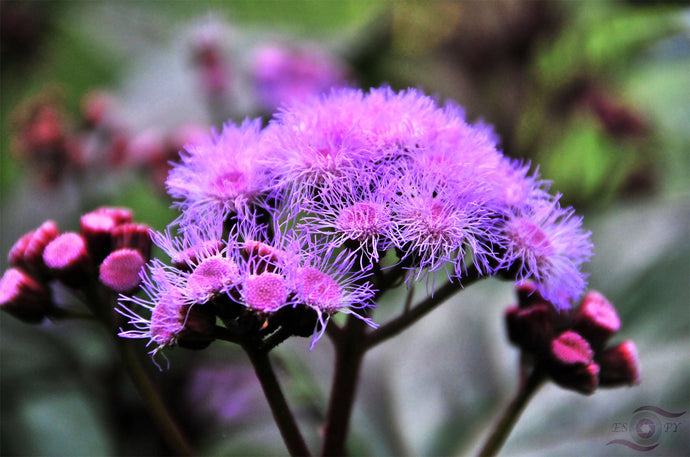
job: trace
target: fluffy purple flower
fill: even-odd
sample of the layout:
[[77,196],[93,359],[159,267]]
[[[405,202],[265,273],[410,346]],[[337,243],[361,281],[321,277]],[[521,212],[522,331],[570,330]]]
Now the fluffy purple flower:
[[318,234],[329,242],[333,248],[345,247],[354,252],[361,252],[362,261],[377,263],[380,255],[392,247],[396,227],[391,207],[395,189],[391,174],[363,172],[346,176],[319,190],[314,197],[304,201],[300,208],[305,214],[300,222],[305,225],[301,229],[312,234]]
[[301,190],[320,185],[325,185],[345,174],[359,169],[371,157],[370,146],[358,125],[363,111],[363,93],[355,90],[340,90],[331,92],[331,96],[311,99],[307,102],[292,104],[290,109],[285,109],[276,114],[276,118],[265,132],[267,149],[271,152],[266,157],[265,165],[273,171],[281,187],[294,187]]
[[120,329],[119,337],[148,339],[147,346],[152,345],[156,346],[150,353],[154,356],[167,347],[179,345],[192,348],[204,348],[213,340],[213,329],[215,322],[215,316],[206,310],[203,305],[194,303],[186,293],[184,276],[180,271],[166,266],[156,259],[148,265],[148,270],[141,274],[142,288],[146,293],[146,298],[121,295],[116,311],[129,319],[128,323],[134,327],[127,330]]
[[261,123],[259,119],[252,121],[247,120],[240,125],[226,124],[220,134],[214,133],[185,147],[186,152],[181,155],[182,162],[174,165],[166,182],[168,192],[173,198],[178,199],[177,205],[182,212],[182,222],[189,223],[204,219],[210,219],[222,222],[230,214],[244,215],[252,210],[253,205],[261,204],[270,185],[270,177],[267,170],[261,164],[262,151],[261,140]]
[[338,251],[328,242],[314,243],[308,231],[296,231],[292,220],[276,222],[270,232],[264,227],[245,219],[239,226],[238,240],[234,252],[240,273],[235,295],[230,296],[243,306],[258,313],[269,314],[283,310],[283,317],[299,307],[307,307],[315,312],[316,320],[313,327],[312,346],[322,335],[331,316],[339,312],[355,315],[375,327],[375,324],[360,311],[372,305],[373,290],[367,279],[371,266],[355,268],[355,257],[348,250]]
[[[563,209],[530,165],[508,159],[498,150],[498,140],[490,126],[468,123],[461,108],[450,104],[445,106],[415,90],[395,92],[388,87],[367,91],[340,88],[325,95],[287,104],[264,130],[258,120],[226,125],[223,130],[187,147],[181,163],[172,169],[167,184],[182,213],[177,222],[179,235],[153,234],[153,241],[171,257],[173,267],[154,260],[142,280],[148,298],[121,298],[121,312],[130,318],[137,330],[122,332],[123,336],[148,338],[160,348],[176,344],[201,346],[213,337],[206,334],[209,315],[222,321],[241,341],[276,341],[284,335],[312,336],[312,345],[322,336],[331,317],[339,312],[352,314],[374,326],[367,312],[375,295],[370,281],[395,253],[393,277],[403,268],[407,283],[424,281],[433,293],[437,273],[444,270],[449,281],[462,280],[471,274],[492,275],[500,271],[521,283],[533,278],[542,296],[563,308],[585,288],[585,276],[579,268],[592,254],[588,234],[570,208]],[[151,317],[142,316],[129,305],[147,309]]]
[[[327,185],[347,174],[375,170],[376,165],[384,161],[394,161],[420,151],[431,150],[436,143],[440,132],[448,128],[448,121],[445,111],[439,108],[433,99],[413,90],[397,93],[387,88],[373,89],[367,94],[355,89],[338,89],[318,98],[314,97],[305,102],[290,104],[277,113],[267,132],[266,144],[271,153],[267,158],[267,166],[274,170],[283,185],[297,184],[298,188]],[[458,118],[459,125],[467,125]]]
[[503,261],[505,266],[518,265],[517,277],[518,283],[524,283],[527,278],[533,278],[541,295],[559,308],[568,308],[571,300],[578,298],[586,286],[586,275],[580,271],[581,265],[592,257],[592,245],[589,239],[590,232],[581,229],[582,218],[575,216],[573,208],[562,208],[559,203],[560,194],[551,200],[543,199],[535,200],[507,219],[504,229],[506,240],[506,253]]
[[465,262],[469,255],[479,272],[490,273],[489,260],[493,254],[492,247],[500,242],[500,233],[496,225],[496,215],[483,188],[443,179],[440,175],[428,172],[424,169],[412,167],[403,169],[398,184],[394,208],[398,231],[395,242],[408,268],[415,272],[408,280],[418,281],[424,273],[431,274],[448,267],[452,268],[448,275],[451,280],[456,277],[461,277],[466,268]]
[[[354,269],[355,257],[344,250],[337,254],[332,251],[327,251],[325,255],[315,255],[305,256],[300,263],[290,270],[288,277],[295,294],[295,301],[312,309],[317,313],[318,323],[314,331],[311,347],[321,338],[331,316],[340,312],[353,315],[375,328],[376,324],[366,316],[365,310],[369,307],[374,306],[372,300],[375,292],[365,278],[370,272],[366,269]],[[319,252],[320,248],[312,247],[304,252]]]
[[[211,338],[215,316],[211,310],[203,309],[209,301],[228,292],[239,280],[238,266],[227,256],[227,249],[224,245],[218,246],[212,237],[204,237],[202,233],[189,231],[185,232],[178,238],[174,239],[169,232],[153,234],[153,240],[173,258],[180,257],[176,266],[167,266],[157,258],[151,261],[141,275],[142,285],[146,298],[121,295],[117,311],[129,318],[129,322],[135,329],[120,332],[120,336],[132,338],[149,338],[149,344],[155,344],[154,354],[166,347],[181,344],[189,346],[190,334],[193,346],[203,335],[198,334],[205,332],[210,333],[206,337]],[[199,318],[189,320],[190,313]],[[190,328],[192,324],[203,328]],[[212,231],[206,235],[214,235]]]

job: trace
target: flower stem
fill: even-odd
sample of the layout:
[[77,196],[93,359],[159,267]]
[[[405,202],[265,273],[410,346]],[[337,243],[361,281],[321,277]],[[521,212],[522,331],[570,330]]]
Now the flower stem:
[[345,445],[348,433],[350,420],[353,410],[360,370],[365,350],[363,344],[364,338],[365,322],[353,316],[349,316],[343,331],[343,338],[335,340],[336,362],[325,426],[324,439],[322,450],[322,456],[341,456],[346,455]]
[[147,406],[149,411],[166,443],[174,455],[183,456],[190,456],[195,455],[179,427],[172,417],[151,377],[143,366],[138,356],[133,350],[131,346],[122,341],[117,340],[116,344],[126,368],[137,389]]
[[527,404],[531,398],[543,384],[546,378],[545,372],[538,367],[534,368],[527,378],[521,383],[515,396],[494,427],[478,455],[482,457],[494,456],[499,452]]
[[138,355],[129,344],[117,336],[118,330],[113,311],[113,295],[93,282],[84,287],[83,292],[85,302],[94,315],[106,328],[108,332],[113,338],[117,350],[121,358],[125,368],[146,406],[164,441],[174,454],[180,456],[190,456],[194,455],[191,447],[186,440],[182,432],[165,403],[156,385],[147,370],[143,365]]
[[281,435],[291,456],[309,456],[310,453],[299,429],[296,421],[285,399],[270,361],[266,350],[258,349],[249,344],[243,346],[254,368],[256,375],[259,380]]

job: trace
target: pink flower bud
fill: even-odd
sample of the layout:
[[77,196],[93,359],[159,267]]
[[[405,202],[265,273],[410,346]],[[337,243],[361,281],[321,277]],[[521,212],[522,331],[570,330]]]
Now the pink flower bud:
[[506,310],[505,319],[507,334],[510,341],[517,346],[526,351],[534,353],[541,353],[548,350],[549,346],[554,335],[554,315],[553,308],[548,304],[526,307],[522,309],[519,305]]
[[566,331],[552,341],[550,357],[548,364],[549,375],[559,386],[585,394],[591,394],[595,391],[598,384],[599,366],[593,362],[593,352],[588,342],[580,335],[572,331]]
[[595,291],[591,291],[585,297],[574,317],[572,327],[575,331],[586,338],[593,347],[598,348],[602,347],[610,337],[620,329],[621,323],[614,307],[603,295]]
[[572,331],[566,331],[557,338],[552,341],[551,346],[551,356],[554,361],[562,365],[575,365],[579,364],[584,365],[592,363],[594,354],[588,342],[580,335]]
[[49,220],[45,222],[37,229],[28,233],[20,238],[10,250],[8,257],[9,265],[20,267],[38,277],[45,277],[47,273],[46,267],[43,261],[43,252],[47,244],[53,240],[58,236],[59,232],[58,228],[55,222]]
[[184,271],[192,271],[192,265],[198,264],[201,258],[219,254],[223,247],[222,241],[218,240],[210,240],[175,253],[171,259],[172,264],[177,268]]
[[636,347],[633,341],[627,340],[622,343],[614,347],[602,351],[597,357],[597,361],[601,367],[600,378],[601,385],[607,387],[615,387],[623,385],[635,385],[641,383],[641,370]]
[[52,302],[50,290],[43,284],[37,281],[18,268],[10,268],[4,274],[0,280],[0,310],[5,311],[17,318],[27,323],[38,323],[45,317],[47,312],[52,305]]
[[91,213],[97,214],[104,215],[112,219],[115,225],[118,225],[132,222],[133,218],[133,214],[131,209],[123,207],[110,207],[107,206],[103,207],[99,207]]
[[145,224],[131,223],[124,223],[113,228],[112,233],[114,250],[125,248],[135,249],[139,251],[144,261],[148,261],[151,257],[151,249],[152,243],[150,233],[150,227]]
[[99,278],[102,283],[111,289],[117,292],[126,293],[135,291],[140,282],[140,278],[139,274],[145,262],[140,252],[136,250],[124,248],[114,251],[104,259],[99,268]]
[[81,234],[87,242],[89,253],[95,262],[99,263],[113,250],[113,230],[118,226],[132,221],[132,211],[126,208],[110,207],[102,207],[83,215],[80,220]]
[[46,265],[55,277],[69,287],[77,288],[85,284],[93,277],[94,269],[84,238],[76,233],[66,233],[59,236],[47,245],[43,254],[43,259]]

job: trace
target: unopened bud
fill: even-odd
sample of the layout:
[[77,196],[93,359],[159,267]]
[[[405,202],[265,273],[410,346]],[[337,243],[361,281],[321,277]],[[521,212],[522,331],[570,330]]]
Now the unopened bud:
[[131,223],[124,223],[113,228],[112,232],[113,242],[113,250],[128,248],[138,250],[145,262],[151,258],[151,251],[152,243],[150,233],[150,227],[145,224]]
[[593,362],[593,352],[588,342],[580,335],[572,331],[566,331],[552,341],[550,357],[548,363],[549,373],[554,381],[562,387],[577,391],[584,394],[590,394],[594,392],[598,384],[599,366]]
[[86,241],[88,246],[88,251],[96,263],[102,261],[112,249],[112,237],[111,232],[116,225],[113,219],[107,215],[91,212],[82,216],[80,220],[81,231],[80,232]]
[[46,265],[55,277],[69,287],[77,288],[85,284],[91,279],[94,272],[94,268],[87,249],[86,243],[83,237],[76,233],[66,233],[59,236],[47,245],[43,254],[43,259]]
[[23,269],[38,277],[45,277],[47,273],[46,267],[43,261],[43,252],[46,246],[59,235],[59,230],[55,222],[49,220],[45,222],[38,228],[26,234],[19,239],[10,250],[8,256],[9,264]]
[[597,355],[597,361],[601,367],[600,378],[601,385],[607,387],[615,387],[623,385],[635,385],[641,383],[641,371],[636,347],[633,341],[628,340],[614,347],[606,349]]
[[116,292],[127,293],[135,291],[140,283],[140,272],[145,263],[140,251],[125,248],[116,250],[107,256],[101,264],[99,270],[99,279],[105,285]]
[[523,308],[516,306],[507,309],[505,315],[505,319],[507,334],[510,341],[517,346],[526,351],[534,353],[541,353],[548,349],[554,334],[554,319],[552,307],[545,304]]
[[102,207],[83,215],[80,219],[81,234],[87,243],[89,253],[96,263],[100,263],[113,249],[113,231],[117,226],[132,222],[132,212],[129,208],[111,207]]
[[621,323],[614,307],[603,295],[595,291],[591,291],[585,297],[581,305],[577,310],[573,320],[572,329],[587,339],[592,346],[596,349],[602,347],[610,337],[620,329]]
[[27,323],[38,323],[43,320],[47,312],[52,306],[52,300],[50,290],[43,284],[37,281],[21,270],[17,268],[10,268],[4,274],[0,280],[0,309]]
[[106,216],[113,220],[114,224],[118,225],[132,222],[133,218],[133,214],[131,209],[123,207],[109,207],[100,207],[93,211],[92,213]]
[[551,356],[553,361],[561,365],[567,366],[579,364],[584,365],[592,363],[594,354],[588,342],[580,335],[572,331],[566,331],[557,338],[552,341],[551,346]]
[[202,258],[204,258],[219,254],[223,248],[223,242],[219,240],[210,240],[175,253],[171,259],[172,264],[177,268],[184,271],[192,271],[194,265],[198,264]]

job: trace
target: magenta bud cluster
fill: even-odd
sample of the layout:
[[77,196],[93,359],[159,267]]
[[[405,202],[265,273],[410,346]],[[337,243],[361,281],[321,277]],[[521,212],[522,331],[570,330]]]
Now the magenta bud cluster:
[[93,284],[97,284],[117,293],[133,292],[138,289],[141,280],[139,276],[151,253],[151,240],[148,226],[132,222],[132,211],[125,208],[103,207],[81,216],[79,232],[61,232],[55,222],[48,221],[21,237],[10,250],[8,260],[11,267],[4,274],[0,283],[0,309],[26,322],[33,323],[41,322],[44,318],[59,317],[61,313],[53,299],[52,285],[55,281],[77,292]]
[[591,291],[585,296],[579,306],[570,310],[558,312],[531,284],[524,284],[517,289],[518,304],[507,309],[505,316],[508,339],[533,361],[534,367],[545,370],[553,381],[562,387],[586,394],[593,394],[598,387],[613,387],[638,384],[641,380],[640,364],[635,344],[630,339],[612,346],[608,342],[620,329],[621,321],[613,305],[599,292]]

